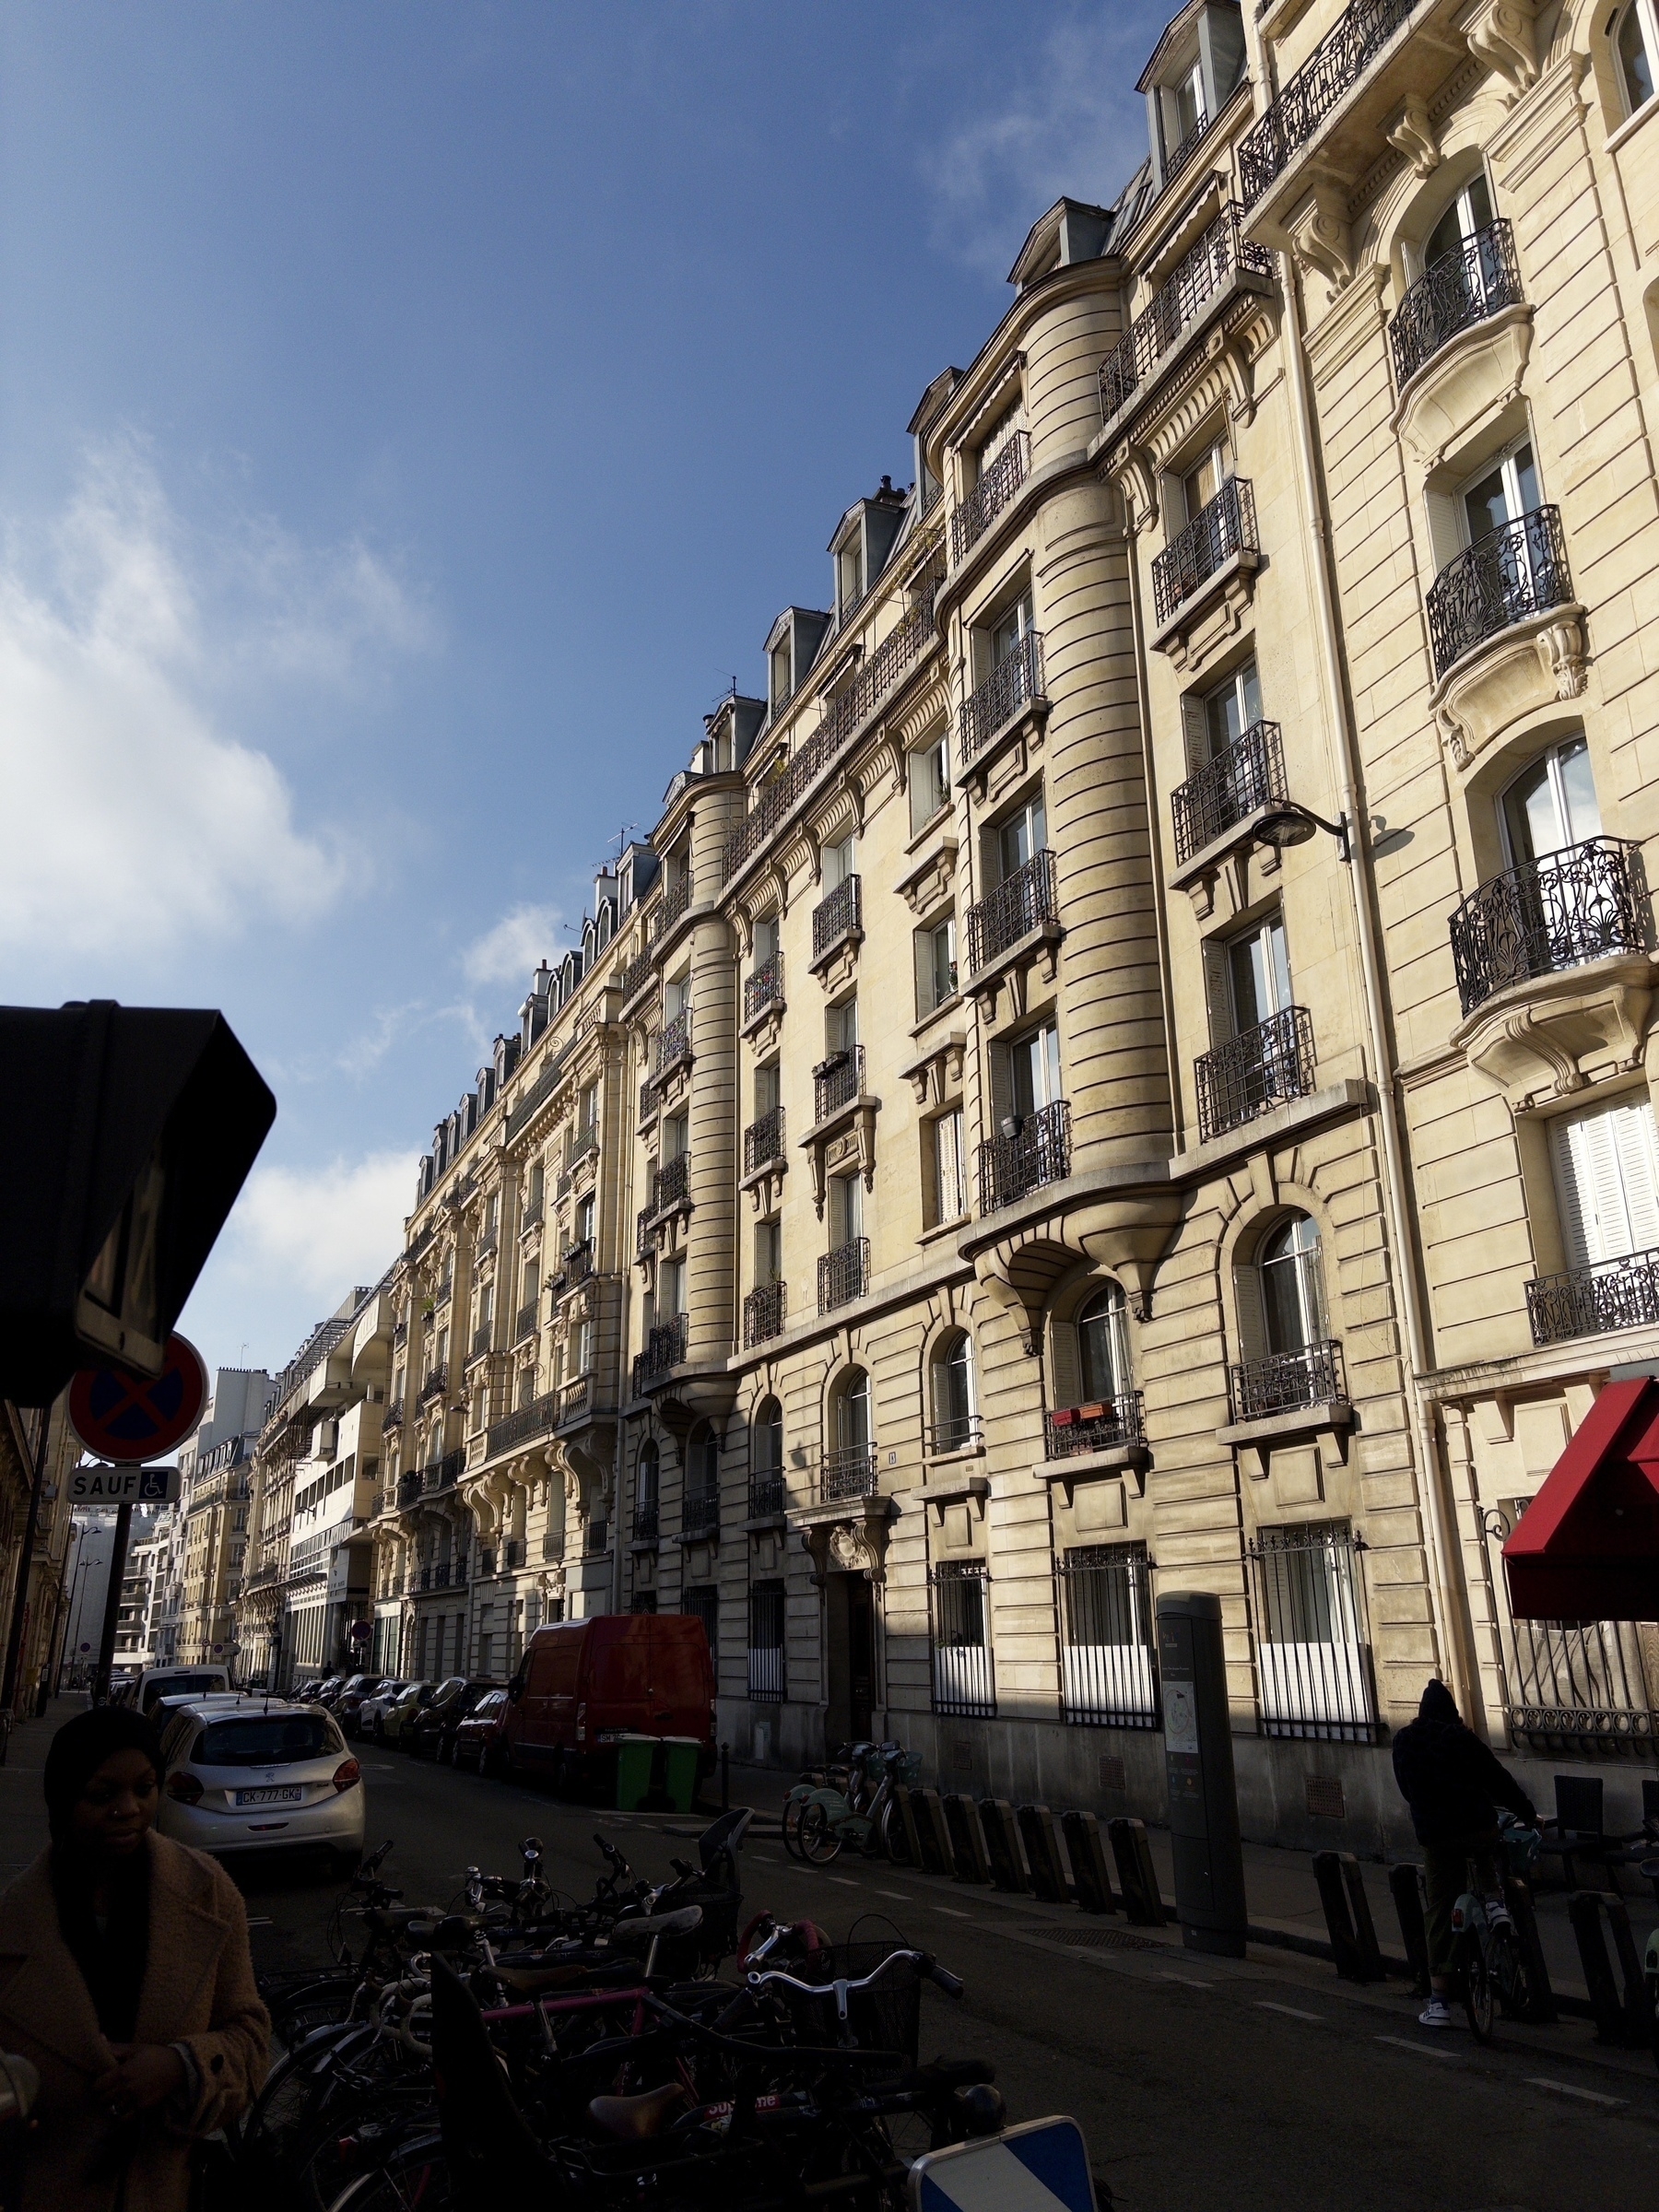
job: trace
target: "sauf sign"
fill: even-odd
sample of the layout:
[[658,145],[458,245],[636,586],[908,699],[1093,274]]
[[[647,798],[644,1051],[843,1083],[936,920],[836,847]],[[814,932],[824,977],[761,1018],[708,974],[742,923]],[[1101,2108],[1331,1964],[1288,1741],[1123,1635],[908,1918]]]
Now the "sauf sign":
[[176,1502],[180,1495],[180,1472],[177,1466],[120,1466],[109,1465],[78,1466],[68,1477],[68,1497],[72,1507],[101,1508]]

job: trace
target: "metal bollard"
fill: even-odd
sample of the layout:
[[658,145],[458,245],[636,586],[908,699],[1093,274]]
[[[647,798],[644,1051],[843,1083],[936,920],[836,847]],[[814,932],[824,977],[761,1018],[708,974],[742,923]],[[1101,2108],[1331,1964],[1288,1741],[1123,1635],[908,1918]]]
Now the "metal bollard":
[[1527,2006],[1520,2017],[1531,2024],[1552,2024],[1558,2019],[1559,2014],[1541,1943],[1530,1884],[1513,1875],[1506,1878],[1505,1890],[1526,1971],[1529,1994]]
[[1025,1872],[1018,1823],[1012,1807],[1006,1801],[987,1797],[978,1804],[994,1887],[1004,1893],[1024,1893],[1030,1887]]
[[1115,1913],[1118,1902],[1112,1888],[1099,1822],[1095,1815],[1087,1811],[1068,1811],[1062,1815],[1061,1823],[1071,1865],[1077,1900],[1082,1911],[1099,1914]]
[[1157,1875],[1153,1865],[1144,1822],[1132,1817],[1119,1817],[1110,1819],[1108,1827],[1126,1913],[1133,1924],[1151,1926],[1163,1925],[1166,1918]]
[[912,1791],[907,1785],[895,1787],[894,1803],[898,1810],[905,1846],[904,1863],[919,1870],[923,1867],[918,1825],[912,1801]]
[[1404,1863],[1390,1868],[1389,1885],[1394,1900],[1404,1947],[1413,1978],[1413,1995],[1427,1999],[1431,1988],[1422,1886],[1422,1869],[1415,1863]]
[[[1581,1889],[1570,1900],[1569,1913],[1578,1945],[1587,1989],[1594,2016],[1596,2041],[1626,2047],[1645,2047],[1651,2035],[1642,1971],[1622,1899]],[[1623,1982],[1622,1996],[1615,1980],[1600,1923],[1604,1910],[1614,1935]]]
[[991,1883],[992,1874],[978,1812],[971,1798],[954,1793],[944,1795],[942,1804],[955,1880],[982,1886]]
[[1338,1977],[1361,1983],[1383,1981],[1385,1974],[1357,1859],[1354,1854],[1327,1849],[1312,1853],[1312,1865],[1329,1935]]
[[923,1871],[942,1876],[951,1873],[949,1846],[944,1825],[938,1794],[931,1788],[912,1787],[906,1792],[918,1844],[920,1865]]
[[1025,1849],[1033,1893],[1042,1901],[1064,1903],[1070,1901],[1070,1887],[1065,1873],[1053,1817],[1048,1807],[1029,1803],[1018,1807],[1017,1817]]

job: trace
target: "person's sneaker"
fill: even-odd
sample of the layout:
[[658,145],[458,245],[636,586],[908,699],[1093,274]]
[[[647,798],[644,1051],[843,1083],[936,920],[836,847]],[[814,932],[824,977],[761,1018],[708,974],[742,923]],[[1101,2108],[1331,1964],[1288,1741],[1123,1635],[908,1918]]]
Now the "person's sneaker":
[[1488,1895],[1484,1901],[1488,1926],[1495,1931],[1512,1931],[1513,1922],[1506,1901],[1502,1895]]
[[1435,1995],[1430,1997],[1418,2018],[1419,2024],[1430,2029],[1448,2030],[1453,2026],[1453,2017],[1447,2005],[1441,1997]]

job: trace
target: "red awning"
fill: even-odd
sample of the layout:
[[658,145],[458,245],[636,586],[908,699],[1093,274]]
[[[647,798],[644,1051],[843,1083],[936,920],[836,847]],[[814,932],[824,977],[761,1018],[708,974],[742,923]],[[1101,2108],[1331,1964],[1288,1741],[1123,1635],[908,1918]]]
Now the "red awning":
[[1502,1549],[1513,1617],[1566,1620],[1659,1620],[1659,1381],[1644,1378],[1607,1383]]

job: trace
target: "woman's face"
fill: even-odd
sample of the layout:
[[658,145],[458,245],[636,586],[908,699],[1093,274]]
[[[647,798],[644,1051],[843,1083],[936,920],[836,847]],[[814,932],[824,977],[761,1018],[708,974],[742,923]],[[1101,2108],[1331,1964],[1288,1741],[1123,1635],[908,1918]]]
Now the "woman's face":
[[74,1807],[73,1832],[76,1842],[100,1855],[127,1856],[139,1848],[153,1822],[158,1806],[159,1779],[154,1765],[142,1750],[130,1748],[111,1755],[89,1778]]

